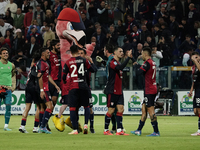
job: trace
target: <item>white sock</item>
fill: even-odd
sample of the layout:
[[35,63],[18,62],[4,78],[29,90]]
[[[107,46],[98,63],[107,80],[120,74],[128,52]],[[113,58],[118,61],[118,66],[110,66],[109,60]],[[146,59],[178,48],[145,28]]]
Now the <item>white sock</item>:
[[20,126],[24,129],[26,127],[22,125]]
[[8,124],[6,124],[5,123],[4,128],[7,128],[8,126]]
[[109,129],[104,129],[105,132],[109,131],[107,130]]
[[122,131],[120,127],[119,129],[118,127],[117,132],[121,132]]
[[200,133],[200,129],[199,128],[197,132]]

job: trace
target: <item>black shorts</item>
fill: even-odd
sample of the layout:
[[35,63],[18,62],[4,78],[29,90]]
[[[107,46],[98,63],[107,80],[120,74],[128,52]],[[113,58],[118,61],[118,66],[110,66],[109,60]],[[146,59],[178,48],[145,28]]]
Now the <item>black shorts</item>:
[[113,94],[108,94],[107,97],[107,107],[110,108],[108,107],[115,108],[116,106],[117,105],[124,105],[124,98],[123,94],[119,95]]
[[[59,92],[58,94],[57,90],[54,85],[49,82],[49,91],[51,95],[51,96],[55,96],[58,97],[59,96]],[[60,86],[60,81],[56,80],[54,81],[59,88]]]
[[89,103],[89,107],[92,108],[93,107],[93,103],[92,96],[90,88],[88,91]]
[[25,102],[28,103],[33,103],[34,101],[34,104],[39,104],[40,102],[40,94],[36,91],[35,86],[27,86],[25,90],[25,98],[26,98]]
[[42,99],[40,98],[41,103],[45,103],[51,101],[52,101],[51,96],[49,91],[44,91],[45,93],[46,98],[45,96],[44,99]]
[[78,89],[72,89],[71,91],[70,89],[68,96],[69,100],[68,103],[69,101],[69,106],[72,107],[78,107],[82,106],[87,107],[89,106],[89,103],[88,90]]
[[62,98],[60,100],[60,104],[66,105],[70,104],[68,102],[68,95],[66,95],[62,96]]
[[200,89],[195,89],[193,101],[193,108],[200,108]]
[[147,106],[145,107],[149,107],[154,106],[154,102],[155,100],[156,94],[144,94],[144,98],[143,103]]

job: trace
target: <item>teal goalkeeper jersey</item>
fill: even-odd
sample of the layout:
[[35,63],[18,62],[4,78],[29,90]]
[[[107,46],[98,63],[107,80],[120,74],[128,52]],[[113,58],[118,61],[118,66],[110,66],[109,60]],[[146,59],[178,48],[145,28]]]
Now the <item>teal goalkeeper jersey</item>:
[[108,66],[113,57],[114,57],[112,53],[108,58],[108,60],[106,64],[106,74],[108,80]]

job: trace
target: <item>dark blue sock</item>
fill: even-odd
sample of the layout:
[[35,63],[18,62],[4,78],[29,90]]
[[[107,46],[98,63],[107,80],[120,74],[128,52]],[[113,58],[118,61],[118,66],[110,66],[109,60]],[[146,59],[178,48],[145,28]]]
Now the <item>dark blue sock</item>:
[[198,123],[198,128],[200,131],[200,118],[199,116]]
[[90,115],[90,110],[88,106],[86,109],[85,107],[85,115],[84,113],[85,117],[85,124],[88,124],[88,122]]
[[107,114],[105,116],[105,129],[108,129],[111,118],[111,116],[107,111]]
[[76,109],[75,107],[70,107],[70,117],[74,131],[75,130],[79,129],[78,128],[78,122],[77,117],[78,119]]
[[94,120],[94,111],[91,115],[90,113],[90,128],[93,129],[94,127],[93,128]]
[[47,108],[44,113],[42,121],[41,127],[44,128],[48,122],[48,121],[51,116],[52,110]]
[[158,122],[156,121],[152,122],[151,123],[153,127],[154,131],[154,132],[158,133],[159,132],[158,129]]
[[26,124],[26,119],[22,118],[21,123],[22,126],[25,126]]
[[41,126],[43,118],[44,113],[45,112],[41,111],[39,113],[39,126]]
[[36,119],[35,117],[34,126],[34,127],[38,127],[39,123],[39,119]]
[[137,130],[142,130],[143,126],[144,126],[145,122],[142,122],[140,119],[139,125]]
[[122,118],[123,120],[122,115],[124,114],[117,112],[116,116],[117,124],[117,129],[122,129]]

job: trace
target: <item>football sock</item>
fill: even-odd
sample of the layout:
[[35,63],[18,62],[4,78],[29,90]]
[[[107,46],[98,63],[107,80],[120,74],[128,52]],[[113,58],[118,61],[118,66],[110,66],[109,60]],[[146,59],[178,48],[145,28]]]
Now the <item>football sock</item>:
[[70,117],[74,131],[75,130],[79,129],[78,128],[78,124],[77,115],[76,108],[74,107],[70,107]]
[[90,128],[92,128],[93,130],[94,126],[93,128],[94,120],[94,111],[91,115],[90,113]]
[[200,130],[200,115],[199,113],[198,125],[198,129]]
[[116,116],[117,124],[117,129],[121,128],[120,129],[122,128],[122,121],[123,117],[122,119],[123,113],[121,113],[117,112]]
[[87,107],[83,108],[85,109],[85,115],[84,113],[85,117],[85,124],[88,124],[88,122],[90,115],[90,111],[89,107],[85,108]]
[[44,113],[44,111],[40,111],[39,114],[39,126],[41,126]]
[[110,122],[112,116],[107,112],[105,116],[105,128],[103,129],[108,129]]
[[116,130],[116,113],[114,112],[111,118],[113,127],[112,126],[112,130]]
[[158,133],[159,132],[158,129],[158,122],[156,121],[152,122],[151,123],[153,127],[154,131],[154,132]]
[[51,116],[52,110],[47,108],[44,113],[41,126],[43,129],[45,127],[48,121]]
[[145,122],[142,122],[140,119],[139,125],[137,130],[142,130],[143,126],[144,126]]
[[34,127],[38,127],[39,123],[39,119],[36,119],[35,117],[34,126]]
[[21,122],[21,126],[25,126],[26,124],[26,119],[24,118],[22,118]]
[[9,124],[11,113],[11,105],[6,105],[5,119],[5,124]]

